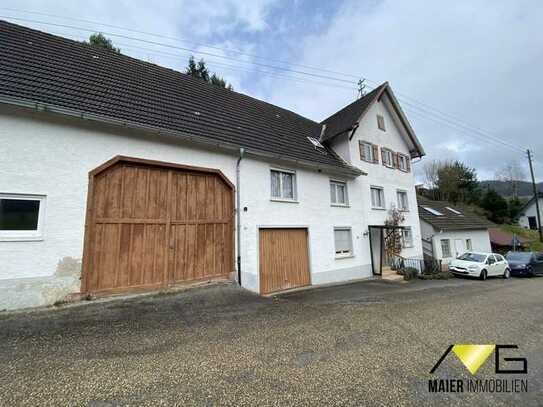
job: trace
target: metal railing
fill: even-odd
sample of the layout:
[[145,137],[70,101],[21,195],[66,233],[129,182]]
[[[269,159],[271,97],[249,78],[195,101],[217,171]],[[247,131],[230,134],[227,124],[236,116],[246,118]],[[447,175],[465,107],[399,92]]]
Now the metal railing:
[[405,274],[405,270],[409,268],[416,269],[419,274],[435,274],[440,273],[442,268],[442,264],[441,260],[433,259],[404,258],[400,256],[396,256],[392,258],[390,265],[391,269],[402,275]]

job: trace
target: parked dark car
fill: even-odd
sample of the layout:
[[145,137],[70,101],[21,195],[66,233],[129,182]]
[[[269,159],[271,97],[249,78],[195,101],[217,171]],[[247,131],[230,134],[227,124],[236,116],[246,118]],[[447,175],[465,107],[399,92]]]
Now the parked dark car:
[[543,275],[543,253],[531,252],[515,252],[511,251],[507,253],[506,258],[509,264],[512,276],[530,276]]

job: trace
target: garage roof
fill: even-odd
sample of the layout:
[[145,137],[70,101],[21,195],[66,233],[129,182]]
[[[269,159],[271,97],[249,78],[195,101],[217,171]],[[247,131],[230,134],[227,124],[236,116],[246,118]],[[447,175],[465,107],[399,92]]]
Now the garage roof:
[[466,208],[444,201],[434,201],[417,195],[418,210],[420,219],[427,222],[436,229],[445,231],[448,230],[470,230],[487,229],[495,225],[484,218],[477,215]]
[[63,38],[0,20],[0,100],[5,103],[36,105],[42,104],[51,110],[69,114],[84,113],[88,118],[121,123],[128,126],[139,127],[194,138],[203,142],[233,147],[244,147],[249,153],[283,159],[356,176],[364,173],[345,162],[330,147],[316,148],[307,137],[320,138],[323,125],[292,112],[246,95],[208,84],[189,75],[84,43]]

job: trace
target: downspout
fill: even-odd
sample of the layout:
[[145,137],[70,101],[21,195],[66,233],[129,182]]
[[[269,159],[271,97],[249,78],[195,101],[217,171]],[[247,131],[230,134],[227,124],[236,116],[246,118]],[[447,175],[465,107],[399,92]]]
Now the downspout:
[[242,146],[239,150],[239,157],[237,161],[236,168],[236,220],[237,254],[237,265],[238,279],[238,283],[241,287],[242,282],[241,281],[241,224],[240,191],[240,167],[241,161],[245,152],[245,150]]

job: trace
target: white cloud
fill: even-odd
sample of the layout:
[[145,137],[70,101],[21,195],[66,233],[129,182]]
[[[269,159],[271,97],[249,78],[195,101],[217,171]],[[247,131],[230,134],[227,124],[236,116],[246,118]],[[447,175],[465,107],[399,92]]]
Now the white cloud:
[[[543,102],[543,95],[537,91],[543,84],[539,71],[543,63],[540,40],[540,26],[543,19],[543,3],[538,1],[501,2],[491,1],[456,2],[432,2],[415,0],[408,2],[386,1],[366,4],[356,1],[347,2],[330,24],[325,32],[305,38],[296,59],[297,63],[356,74],[380,82],[388,80],[397,94],[406,94],[423,102],[497,134],[519,146],[533,146],[543,154],[543,141],[538,133],[539,107]],[[466,135],[453,130],[446,125],[424,120],[417,114],[409,114],[410,106],[403,104],[430,157],[448,151],[467,161],[469,165],[480,167],[482,173],[522,153],[480,141],[475,134]],[[287,82],[276,81],[269,91],[272,102],[295,110],[316,120],[321,120],[353,100],[353,93],[316,86],[293,87]],[[439,142],[445,138],[455,139],[455,143],[445,147]]]

